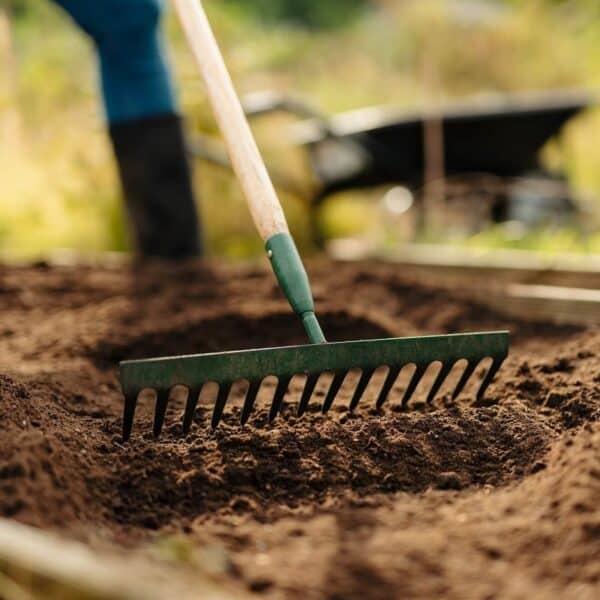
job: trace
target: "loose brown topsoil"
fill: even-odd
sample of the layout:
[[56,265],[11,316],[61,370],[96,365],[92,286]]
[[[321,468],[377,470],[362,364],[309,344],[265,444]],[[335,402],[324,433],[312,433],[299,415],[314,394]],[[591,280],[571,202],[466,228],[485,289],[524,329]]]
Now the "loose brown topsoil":
[[345,385],[328,418],[320,416],[321,385],[310,412],[300,420],[292,413],[303,381],[294,379],[283,416],[268,426],[265,407],[274,382],[266,381],[262,401],[249,426],[238,427],[239,404],[234,397],[225,422],[215,433],[208,426],[211,396],[203,397],[191,435],[181,436],[181,399],[173,401],[164,434],[157,442],[151,435],[152,402],[141,403],[131,443],[120,444],[121,401],[116,368],[119,359],[304,343],[303,333],[265,270],[193,264],[178,267],[112,268],[0,268],[0,515],[100,545],[107,543],[135,548],[176,533],[200,546],[222,545],[227,557],[224,580],[266,597],[315,598],[599,598],[600,587],[600,332],[589,329],[510,319],[469,301],[468,290],[451,293],[404,279],[393,267],[369,264],[347,265],[320,263],[310,269],[324,328],[332,340],[508,328],[514,333],[511,355],[483,403],[472,405],[472,387],[455,403],[450,402],[450,385],[444,386],[433,408],[425,407],[422,388],[408,413],[397,409],[409,372],[402,375],[382,412],[373,410],[377,380],[353,416],[345,410],[353,389]]

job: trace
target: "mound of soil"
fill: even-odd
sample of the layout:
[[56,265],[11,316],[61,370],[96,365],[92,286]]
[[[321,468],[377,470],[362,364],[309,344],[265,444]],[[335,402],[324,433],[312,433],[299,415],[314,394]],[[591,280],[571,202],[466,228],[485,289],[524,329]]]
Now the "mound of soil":
[[600,584],[600,331],[510,318],[470,301],[468,290],[452,293],[402,278],[391,265],[319,263],[312,266],[315,293],[325,332],[334,340],[508,328],[514,333],[512,353],[483,402],[473,404],[473,383],[456,402],[451,401],[452,375],[432,407],[422,402],[436,369],[429,371],[408,412],[398,406],[411,373],[402,373],[382,411],[373,407],[385,371],[377,374],[355,414],[346,410],[354,388],[347,381],[327,418],[319,414],[328,378],[321,381],[308,413],[300,419],[294,415],[303,380],[294,377],[281,418],[268,425],[268,401],[276,382],[266,380],[250,425],[237,425],[244,383],[235,387],[223,423],[215,432],[210,429],[211,389],[204,391],[191,433],[180,434],[184,390],[175,390],[161,439],[151,437],[153,396],[140,404],[131,443],[120,443],[122,404],[115,365],[122,359],[304,343],[304,334],[266,270],[203,264],[119,268],[0,267],[0,515],[99,545],[116,544],[135,550],[175,534],[198,547],[222,547],[227,559],[221,577],[243,589],[266,597],[315,598],[598,598]]

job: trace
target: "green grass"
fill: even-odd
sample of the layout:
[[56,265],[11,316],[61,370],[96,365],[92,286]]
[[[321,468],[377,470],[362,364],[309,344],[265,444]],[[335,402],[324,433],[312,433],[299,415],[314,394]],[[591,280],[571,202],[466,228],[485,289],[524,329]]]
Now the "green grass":
[[466,240],[465,244],[470,247],[505,248],[520,250],[526,250],[533,249],[551,254],[570,253],[600,253],[600,233],[584,235],[576,230],[567,228],[559,229],[543,229],[535,230],[524,233],[518,232],[515,236],[515,231],[510,226],[496,226]]
[[[270,89],[295,92],[330,113],[375,104],[394,104],[408,109],[418,107],[434,95],[443,100],[479,94],[600,84],[600,17],[596,2],[497,2],[493,5],[506,7],[495,17],[486,11],[478,21],[459,18],[452,2],[429,0],[399,2],[378,0],[377,7],[338,26],[312,29],[291,20],[280,21],[256,19],[229,3],[213,0],[205,2],[240,92]],[[13,22],[15,68],[13,81],[9,69],[0,69],[0,174],[0,251],[32,256],[65,247],[83,251],[127,248],[116,175],[102,122],[91,46],[52,5],[34,0],[20,0],[30,9]],[[203,166],[197,170],[205,224],[211,253],[236,257],[258,252],[260,248],[235,181],[216,167]],[[600,196],[600,112],[576,118],[545,152],[546,164],[566,170],[575,188]],[[193,126],[209,133],[216,133],[206,96],[176,23],[169,17],[168,30],[185,110]],[[301,180],[310,178],[303,156],[285,147],[281,140],[282,118],[262,119],[256,131],[269,163]],[[349,235],[373,220],[373,204],[358,201],[354,193],[344,200],[346,209],[323,214],[333,235]],[[575,231],[531,233],[517,242],[528,247],[544,248],[558,245],[598,251],[598,243],[581,238]],[[304,246],[308,243],[306,213],[297,197],[281,194],[293,228]],[[492,230],[467,243],[509,246],[517,243]],[[438,85],[433,91],[425,70],[437,72]]]

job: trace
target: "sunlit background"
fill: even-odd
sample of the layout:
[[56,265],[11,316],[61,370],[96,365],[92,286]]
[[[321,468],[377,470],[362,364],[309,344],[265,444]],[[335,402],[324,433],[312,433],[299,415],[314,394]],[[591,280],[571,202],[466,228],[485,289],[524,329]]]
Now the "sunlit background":
[[[499,94],[526,91],[600,87],[600,4],[595,0],[301,0],[205,0],[205,4],[241,94],[271,91],[291,96],[325,116],[373,106],[392,106],[400,113],[440,109],[445,103],[472,98],[482,102]],[[0,253],[7,256],[42,256],[62,248],[85,252],[128,249],[115,168],[103,124],[91,45],[51,3],[38,0],[2,0],[0,7]],[[357,238],[382,247],[420,241],[575,252],[600,252],[600,235],[596,228],[600,206],[600,111],[591,109],[571,120],[541,151],[541,163],[549,173],[564,174],[579,214],[562,220],[493,224],[483,215],[476,225],[444,210],[444,196],[462,194],[460,184],[450,181],[442,188],[439,214],[421,227],[410,210],[419,191],[393,185],[336,193],[311,215],[309,207],[320,186],[305,150],[298,141],[305,117],[278,112],[254,118],[253,124],[267,162],[274,175],[294,231],[306,250],[317,247],[313,234],[316,221],[322,239]],[[176,66],[179,88],[192,135],[201,134],[200,155],[194,161],[204,225],[212,256],[250,256],[260,248],[237,185],[228,168],[218,165],[221,147],[202,84],[171,13],[166,17],[172,59]],[[253,96],[250,103],[264,100],[265,96]]]

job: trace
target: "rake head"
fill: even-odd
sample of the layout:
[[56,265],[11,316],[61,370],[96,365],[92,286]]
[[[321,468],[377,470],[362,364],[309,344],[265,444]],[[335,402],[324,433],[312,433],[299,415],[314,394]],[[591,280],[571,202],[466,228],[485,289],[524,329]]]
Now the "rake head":
[[213,382],[220,386],[212,416],[212,427],[216,429],[222,417],[232,385],[237,381],[246,380],[249,384],[241,415],[241,423],[245,424],[251,415],[261,384],[266,377],[273,376],[278,380],[268,419],[274,420],[280,412],[285,394],[293,376],[304,374],[307,378],[298,409],[299,416],[305,413],[321,373],[328,372],[335,374],[322,406],[323,414],[328,412],[348,373],[359,368],[361,375],[348,408],[352,411],[356,408],[374,373],[379,367],[388,366],[388,372],[377,399],[378,409],[385,402],[401,370],[411,363],[416,367],[402,399],[402,407],[406,406],[431,363],[440,362],[441,367],[429,391],[427,402],[431,403],[458,360],[466,360],[467,364],[453,392],[453,398],[458,397],[482,360],[489,357],[493,360],[476,394],[480,400],[508,354],[509,332],[492,332],[332,343],[140,360],[121,362],[120,367],[120,378],[125,400],[123,427],[123,439],[128,440],[131,434],[138,396],[142,390],[155,389],[157,396],[153,433],[158,436],[162,429],[171,390],[178,385],[189,388],[183,423],[184,434],[189,432],[202,388],[207,383]]

